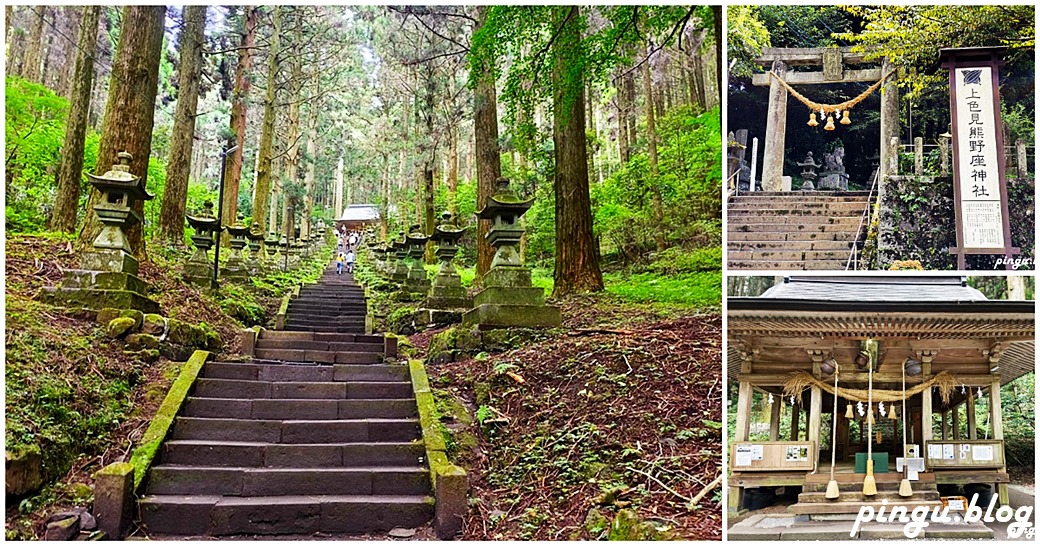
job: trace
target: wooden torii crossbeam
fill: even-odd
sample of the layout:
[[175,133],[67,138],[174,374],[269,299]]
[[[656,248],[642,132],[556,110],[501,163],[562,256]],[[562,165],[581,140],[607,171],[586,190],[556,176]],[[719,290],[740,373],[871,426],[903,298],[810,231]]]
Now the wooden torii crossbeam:
[[[755,62],[763,67],[767,73],[752,75],[752,85],[769,87],[769,97],[762,174],[762,186],[764,191],[781,191],[783,171],[788,92],[776,79],[770,77],[769,70],[791,85],[822,84],[834,84],[858,82],[876,82],[891,70],[887,59],[883,60],[880,68],[849,69],[845,67],[868,63],[863,52],[853,52],[851,47],[835,48],[765,48]],[[899,110],[897,89],[893,79],[882,85],[881,129],[880,155],[883,174],[888,168],[888,146],[883,145],[899,135]],[[823,70],[803,72],[787,72],[790,66],[820,66]]]

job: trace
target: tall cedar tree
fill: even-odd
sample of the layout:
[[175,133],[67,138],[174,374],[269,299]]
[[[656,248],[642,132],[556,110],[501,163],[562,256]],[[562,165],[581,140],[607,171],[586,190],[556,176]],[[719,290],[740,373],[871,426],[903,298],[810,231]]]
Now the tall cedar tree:
[[[110,80],[108,100],[106,104],[95,174],[101,175],[116,164],[118,152],[127,151],[134,157],[130,165],[130,173],[142,178],[142,183],[147,183],[147,171],[151,148],[160,59],[164,32],[165,6],[128,6],[123,9],[121,31]],[[142,223],[136,223],[128,231],[128,240],[135,256],[141,261],[147,258]],[[101,222],[91,213],[87,218],[79,236],[79,245],[84,248],[90,245],[101,229]],[[87,209],[91,211],[95,202],[101,197],[98,191],[92,189]],[[143,217],[143,202],[137,201],[133,210]]]
[[84,6],[80,25],[69,112],[58,171],[56,175],[56,200],[49,226],[51,230],[72,233],[76,226],[84,157],[84,147],[94,76],[94,59],[98,26],[101,10],[100,6]]
[[655,225],[655,243],[658,251],[664,251],[666,247],[664,228],[664,218],[662,198],[660,186],[660,174],[659,170],[657,140],[654,93],[651,78],[650,58],[652,49],[648,43],[644,48],[644,61],[642,65],[642,71],[645,100],[648,152],[651,170],[651,178],[650,183]]
[[[495,191],[496,181],[501,175],[501,162],[499,144],[496,89],[491,61],[484,59],[481,63],[474,91],[474,141],[478,187],[477,192],[477,210],[484,209],[488,199]],[[477,241],[477,266],[476,273],[479,280],[489,270],[494,254],[494,249],[485,238],[491,227],[491,221],[481,219],[478,224]],[[478,22],[472,30],[475,36],[487,21],[487,6],[477,6],[476,18]]]
[[253,6],[244,6],[244,31],[238,52],[238,59],[235,75],[230,125],[231,130],[235,137],[236,150],[228,156],[225,168],[224,198],[221,215],[223,219],[236,219],[244,154],[247,112],[247,101],[251,83],[249,75],[252,65],[257,22],[257,8]]
[[182,243],[184,236],[184,219],[196,121],[196,115],[203,58],[204,32],[207,6],[192,5],[184,8],[184,29],[180,38],[179,96],[176,107],[166,179],[159,221],[159,237],[168,241]]
[[254,220],[264,227],[263,232],[272,234],[276,227],[274,221],[268,217],[273,208],[271,204],[272,184],[272,166],[275,112],[276,88],[277,84],[279,45],[281,30],[281,7],[275,5],[273,15],[273,31],[268,56],[267,86],[265,98],[264,113],[262,122],[257,173],[257,178],[254,191],[253,214]]
[[49,6],[29,6],[32,18],[32,26],[30,31],[21,75],[27,80],[37,83],[41,83],[44,43],[44,24],[49,10]]
[[553,296],[602,290],[604,286],[600,268],[597,242],[593,236],[584,112],[584,72],[582,68],[581,33],[581,17],[577,6],[554,8],[554,26],[557,30],[557,37],[552,46],[554,59],[553,78],[553,94],[555,174],[554,179],[556,223],[556,248]]

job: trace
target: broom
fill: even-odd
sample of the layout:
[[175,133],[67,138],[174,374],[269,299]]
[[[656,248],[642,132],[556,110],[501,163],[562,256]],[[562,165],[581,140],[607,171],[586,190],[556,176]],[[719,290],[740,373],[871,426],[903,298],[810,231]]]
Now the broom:
[[830,480],[828,483],[825,495],[826,499],[837,499],[840,495],[839,487],[835,477],[836,451],[836,432],[838,417],[837,413],[838,409],[838,373],[837,366],[834,373],[835,387],[833,395],[834,397],[832,417],[833,422],[832,429],[832,456],[830,472]]
[[902,426],[903,446],[903,477],[900,483],[898,494],[902,497],[909,497],[913,495],[912,486],[908,477],[908,464],[906,450],[906,396],[906,386],[905,382],[906,370],[906,366],[904,361],[902,372],[902,378],[903,400],[902,399],[904,422]]
[[[872,457],[872,445],[873,441],[872,434],[872,426],[873,424],[872,413],[867,415],[868,436],[868,458],[866,462],[866,474],[863,485],[863,495],[868,496],[873,496],[877,494],[877,488],[875,479],[873,474],[874,464]],[[868,407],[873,411],[872,402],[872,386],[873,362],[870,362],[868,370]]]

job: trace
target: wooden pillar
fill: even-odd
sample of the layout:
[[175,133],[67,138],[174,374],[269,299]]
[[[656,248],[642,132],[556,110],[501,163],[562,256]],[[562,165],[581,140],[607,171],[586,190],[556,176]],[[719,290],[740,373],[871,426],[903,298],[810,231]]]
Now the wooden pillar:
[[968,435],[968,440],[977,440],[977,434],[976,415],[975,406],[975,398],[970,392],[966,400],[966,408],[965,406]]
[[[1003,427],[1001,397],[1001,388],[999,376],[993,376],[994,378],[990,386],[990,421],[992,424],[993,439],[1003,441]],[[1000,482],[997,486],[998,498],[1001,505],[1006,507],[1009,503],[1009,498],[1008,485]],[[1006,467],[1001,467],[999,472],[1007,472]]]
[[[787,100],[788,96],[787,90],[774,78],[770,77],[766,132],[764,144],[764,154],[762,170],[762,186],[764,191],[781,191],[783,171],[785,140]],[[772,71],[781,78],[786,78],[787,68],[784,62],[777,60],[772,63]]]
[[[922,397],[921,410],[921,423],[922,431],[920,444],[922,452],[926,449],[925,444],[930,443],[933,437],[932,422],[932,387],[928,387],[921,393]],[[931,377],[931,364],[932,356],[929,354],[921,354],[922,366],[922,382],[928,381]]]
[[755,136],[752,140],[751,165],[749,189],[748,191],[752,192],[756,191],[756,184],[755,182],[757,174],[757,161],[758,145],[759,139]]
[[942,438],[944,441],[950,439],[949,432],[949,410],[945,410],[941,412],[942,423],[941,426],[942,434]]
[[790,441],[798,441],[800,434],[800,411],[797,404],[792,404],[791,407],[792,411],[791,420],[791,428]]
[[953,407],[952,414],[953,440],[957,440],[961,439],[960,436],[960,405]]
[[779,397],[775,397],[770,409],[770,424],[769,441],[777,441],[779,437],[780,416],[782,405]]
[[821,432],[822,408],[822,391],[820,387],[814,385],[811,389],[810,408],[807,426],[807,440],[814,443],[816,460],[819,459]]
[[739,381],[737,416],[734,439],[739,442],[748,440],[749,434],[751,407],[752,408],[753,389],[751,383],[747,381]]

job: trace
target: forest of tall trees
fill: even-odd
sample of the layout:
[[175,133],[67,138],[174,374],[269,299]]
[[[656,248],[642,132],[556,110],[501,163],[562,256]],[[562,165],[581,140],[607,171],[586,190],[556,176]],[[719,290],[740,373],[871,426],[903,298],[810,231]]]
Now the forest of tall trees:
[[[134,155],[132,169],[157,197],[141,207],[145,222],[130,234],[135,254],[146,258],[146,240],[173,247],[186,244],[183,215],[216,198],[221,174],[225,178],[222,217],[258,223],[266,233],[292,235],[298,226],[306,236],[314,221],[334,219],[337,170],[343,169],[342,203],[374,203],[384,212],[380,235],[392,237],[416,222],[429,234],[441,210],[451,210],[468,226],[501,175],[537,202],[525,220],[529,233],[522,250],[528,262],[554,270],[556,294],[603,289],[603,267],[648,267],[677,272],[704,269],[720,242],[720,15],[709,6],[453,7],[312,6],[106,7],[8,6],[7,13],[6,226],[12,232],[54,230],[80,234],[81,245],[98,227],[87,207],[92,197],[83,172],[106,172],[121,149]],[[464,240],[463,260],[483,274],[491,260],[482,225]],[[232,147],[223,174],[221,155]]]

